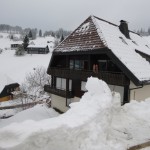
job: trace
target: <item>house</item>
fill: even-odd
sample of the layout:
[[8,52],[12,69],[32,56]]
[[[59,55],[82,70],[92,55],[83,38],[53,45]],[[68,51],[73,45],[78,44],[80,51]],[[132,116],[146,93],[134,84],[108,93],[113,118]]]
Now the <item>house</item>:
[[45,91],[51,93],[51,97],[52,99],[51,103],[52,107],[58,109],[63,112],[67,111],[70,103],[78,101],[85,91],[86,91],[85,86],[88,77],[92,76],[104,80],[109,86],[112,91],[119,92],[121,97],[121,104],[129,103],[131,99],[142,100],[150,96],[150,45],[141,36],[136,33],[132,31],[128,30],[128,23],[123,20],[120,21],[120,25],[117,25],[105,20],[99,18],[95,16],[90,16],[76,29],[64,40],[54,49],[47,72],[51,77],[51,85],[45,85]]
[[11,49],[11,50],[15,50],[19,47],[18,46],[23,44],[23,42],[21,41],[12,41],[10,45]]
[[50,52],[54,51],[53,50],[55,38],[51,36],[47,36],[45,37],[38,37],[34,40],[31,40],[29,43],[29,45],[40,45],[45,47],[47,45],[49,49]]
[[45,54],[49,53],[49,49],[48,45],[29,45],[27,48],[27,53],[32,54]]
[[19,84],[14,82],[6,75],[0,74],[0,102],[5,101],[12,100],[14,97],[12,93],[12,92],[20,90],[19,89]]

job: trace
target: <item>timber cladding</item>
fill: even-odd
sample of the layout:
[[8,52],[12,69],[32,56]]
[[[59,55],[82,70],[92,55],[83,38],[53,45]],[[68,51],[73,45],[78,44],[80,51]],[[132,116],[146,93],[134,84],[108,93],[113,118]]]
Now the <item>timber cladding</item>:
[[6,96],[1,98],[0,97],[0,102],[2,102],[7,101],[11,99],[11,96]]

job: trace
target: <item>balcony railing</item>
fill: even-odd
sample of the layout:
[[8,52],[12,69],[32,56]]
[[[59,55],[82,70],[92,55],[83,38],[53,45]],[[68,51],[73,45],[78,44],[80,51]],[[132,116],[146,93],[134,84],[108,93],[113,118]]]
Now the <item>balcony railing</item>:
[[98,73],[92,72],[94,71],[84,70],[77,70],[61,68],[50,68],[48,73],[53,76],[59,77],[61,78],[78,79],[83,80],[81,81],[86,81],[88,77],[94,76],[92,77],[98,77],[98,78],[103,80],[108,84],[123,86],[125,85],[129,85],[129,80],[123,73],[119,72],[113,72],[99,71]]
[[67,91],[59,89],[53,88],[49,85],[45,85],[44,87],[44,91],[57,95],[61,96],[65,98],[67,97],[68,98],[73,98],[73,96],[72,91]]

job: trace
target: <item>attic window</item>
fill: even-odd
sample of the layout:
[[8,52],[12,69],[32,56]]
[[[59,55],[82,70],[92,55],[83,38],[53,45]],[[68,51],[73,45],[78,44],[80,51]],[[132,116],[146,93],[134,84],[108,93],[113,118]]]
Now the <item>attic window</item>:
[[122,41],[124,44],[128,45],[126,41],[125,41],[123,37],[119,37]]
[[146,47],[150,49],[148,45],[145,45]]
[[132,41],[134,44],[138,46],[138,44],[134,41]]

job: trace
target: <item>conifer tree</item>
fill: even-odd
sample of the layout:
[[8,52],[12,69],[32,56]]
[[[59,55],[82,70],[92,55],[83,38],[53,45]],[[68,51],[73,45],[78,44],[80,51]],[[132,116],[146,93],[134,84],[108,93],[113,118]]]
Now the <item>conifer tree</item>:
[[29,39],[27,35],[26,35],[23,41],[23,47],[26,51],[26,49],[29,44]]
[[31,30],[30,29],[28,36],[28,37],[32,39],[33,37]]
[[42,30],[40,28],[39,33],[39,37],[42,37]]
[[63,33],[60,40],[61,43],[63,41],[64,39]]

